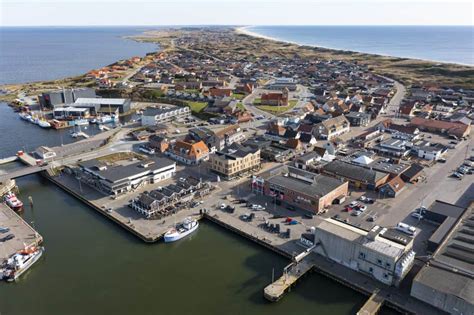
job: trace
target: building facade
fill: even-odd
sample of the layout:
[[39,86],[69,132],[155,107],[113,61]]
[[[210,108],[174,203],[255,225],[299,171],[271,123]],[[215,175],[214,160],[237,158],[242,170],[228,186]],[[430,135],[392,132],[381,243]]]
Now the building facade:
[[209,162],[210,169],[214,172],[228,179],[256,170],[260,168],[260,150],[240,145],[234,143],[230,146],[222,150],[210,155]]
[[143,113],[141,122],[142,126],[151,126],[172,121],[178,119],[183,119],[189,117],[191,114],[191,110],[187,106],[185,107],[159,108],[147,107]]

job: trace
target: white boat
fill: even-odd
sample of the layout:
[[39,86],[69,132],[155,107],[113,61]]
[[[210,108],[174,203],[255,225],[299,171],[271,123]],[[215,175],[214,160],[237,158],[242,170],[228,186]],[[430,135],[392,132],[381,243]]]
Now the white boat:
[[31,248],[26,248],[10,257],[5,263],[3,273],[3,277],[6,281],[11,282],[15,281],[35,263],[42,255],[44,251],[44,247],[29,247]]
[[115,122],[115,116],[105,115],[97,118],[97,123],[100,124],[112,123]]
[[189,218],[186,218],[183,222],[176,225],[176,227],[171,229],[165,233],[164,237],[164,241],[167,242],[173,242],[178,240],[192,233],[198,229],[199,224],[197,220]]
[[12,192],[10,192],[5,195],[4,200],[9,207],[15,211],[19,211],[22,210],[23,206],[23,202],[17,198],[15,194]]
[[24,112],[20,112],[22,113],[19,113],[19,116],[21,119],[29,121],[29,120],[31,117],[30,115]]
[[35,118],[32,117],[34,116],[29,116],[27,119],[28,121],[34,124],[36,124],[36,122]]
[[74,138],[80,137],[78,136],[80,135],[76,132],[72,132],[74,133],[71,133],[71,137]]
[[35,123],[41,127],[44,128],[50,128],[51,126],[52,125],[48,122],[44,120],[37,119]]
[[92,119],[91,118],[89,122],[92,124],[96,124],[98,122],[97,119],[93,118]]
[[89,125],[89,120],[85,119],[76,119],[75,121],[74,119],[74,124],[75,126],[84,125]]

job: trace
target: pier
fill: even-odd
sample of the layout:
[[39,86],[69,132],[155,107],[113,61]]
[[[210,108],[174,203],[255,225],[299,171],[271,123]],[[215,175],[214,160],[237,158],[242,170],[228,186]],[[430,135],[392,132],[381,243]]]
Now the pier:
[[2,238],[9,234],[16,236],[12,239],[2,242],[2,246],[0,248],[0,262],[8,258],[12,255],[25,248],[31,246],[36,246],[42,243],[43,239],[41,235],[21,217],[15,212],[3,203],[0,203],[0,226],[4,228],[10,228],[9,232],[0,234],[0,238]]
[[371,296],[357,313],[357,315],[374,315],[378,313],[384,302],[384,298],[380,295],[380,290],[376,290]]

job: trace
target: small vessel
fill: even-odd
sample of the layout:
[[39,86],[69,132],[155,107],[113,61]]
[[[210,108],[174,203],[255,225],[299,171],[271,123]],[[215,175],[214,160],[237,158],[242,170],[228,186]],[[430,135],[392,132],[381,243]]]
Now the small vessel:
[[92,120],[91,118],[89,122],[92,124],[96,124],[97,123],[97,119],[96,118],[92,118]]
[[10,192],[5,195],[4,199],[6,203],[9,207],[15,211],[21,211],[23,207],[23,202],[17,198],[15,194],[12,192]]
[[3,272],[3,277],[6,281],[10,282],[14,282],[36,262],[42,255],[44,251],[44,247],[33,247],[26,248],[13,255],[5,262]]
[[188,217],[183,222],[176,225],[176,227],[171,229],[164,234],[164,241],[167,242],[173,242],[178,240],[196,231],[199,225],[198,221],[194,219],[192,219]]
[[36,124],[43,128],[50,128],[51,126],[52,125],[48,122],[44,120],[38,119],[36,119]]
[[100,124],[112,123],[115,122],[116,119],[114,115],[104,115],[97,118],[97,123]]
[[24,112],[20,112],[19,115],[19,117],[23,120],[27,120],[28,122],[31,117],[28,113]]
[[74,119],[74,124],[75,126],[84,125],[89,125],[89,120],[85,119],[76,119],[75,121]]

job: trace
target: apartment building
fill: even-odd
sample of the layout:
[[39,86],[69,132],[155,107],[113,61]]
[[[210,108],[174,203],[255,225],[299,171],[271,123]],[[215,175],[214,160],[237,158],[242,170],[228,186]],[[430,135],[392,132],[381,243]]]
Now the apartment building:
[[236,143],[234,143],[228,147],[211,155],[210,156],[209,161],[210,169],[217,174],[221,175],[225,178],[230,179],[245,173],[256,170],[260,167],[260,150],[256,148],[246,147]]

